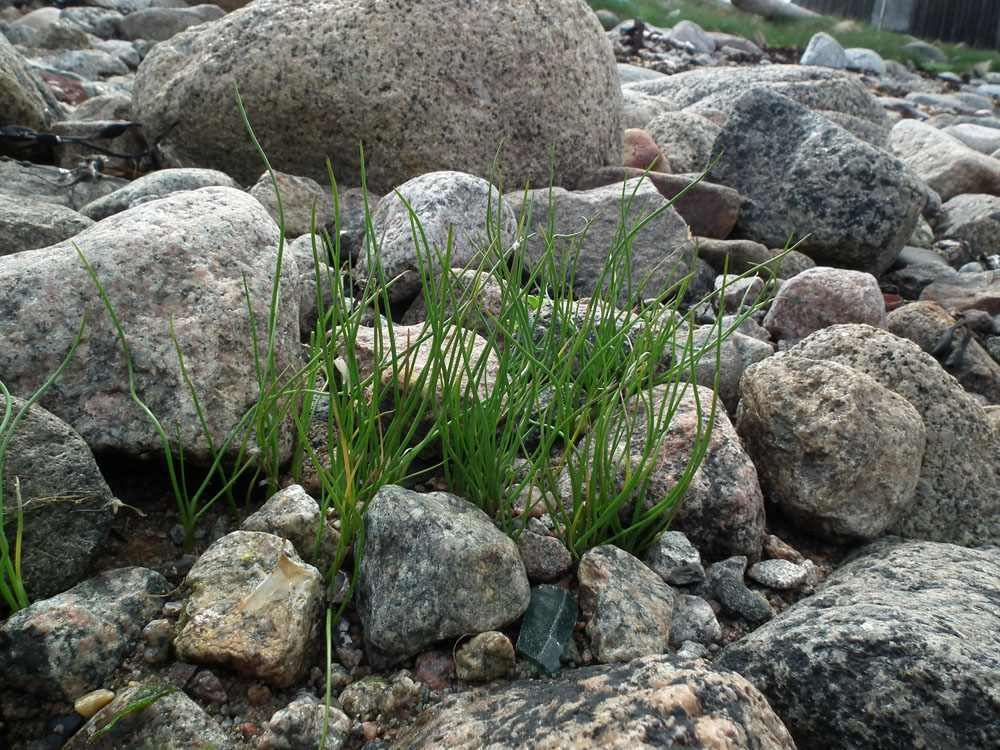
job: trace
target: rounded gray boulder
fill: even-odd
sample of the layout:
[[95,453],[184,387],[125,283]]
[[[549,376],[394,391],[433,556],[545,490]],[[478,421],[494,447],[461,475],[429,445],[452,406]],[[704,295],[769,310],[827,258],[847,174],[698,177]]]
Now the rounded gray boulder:
[[259,0],[216,21],[191,28],[154,48],[139,67],[134,92],[134,116],[152,133],[178,122],[162,149],[170,166],[216,167],[247,185],[260,174],[260,160],[242,127],[233,92],[236,83],[260,141],[277,169],[327,182],[326,157],[342,185],[360,185],[360,145],[364,145],[368,187],[380,193],[428,171],[451,169],[488,177],[499,146],[505,184],[522,188],[526,180],[547,185],[551,156],[555,149],[555,184],[568,184],[588,169],[618,162],[622,151],[622,99],[613,52],[592,10],[581,0],[465,0],[461,2],[390,0]]

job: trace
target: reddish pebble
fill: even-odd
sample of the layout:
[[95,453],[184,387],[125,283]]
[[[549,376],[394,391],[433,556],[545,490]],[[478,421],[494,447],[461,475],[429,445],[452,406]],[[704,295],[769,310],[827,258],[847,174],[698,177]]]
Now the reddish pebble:
[[378,736],[379,728],[377,724],[373,722],[361,722],[362,730],[365,740],[370,742]]
[[248,740],[261,734],[261,729],[256,724],[249,722],[243,723],[241,728],[244,740]]
[[249,686],[246,691],[248,702],[253,706],[259,706],[268,700],[271,694],[268,686],[256,683]]
[[444,690],[448,685],[449,678],[453,676],[455,671],[454,661],[451,657],[432,650],[416,658],[416,671],[412,679],[431,690]]

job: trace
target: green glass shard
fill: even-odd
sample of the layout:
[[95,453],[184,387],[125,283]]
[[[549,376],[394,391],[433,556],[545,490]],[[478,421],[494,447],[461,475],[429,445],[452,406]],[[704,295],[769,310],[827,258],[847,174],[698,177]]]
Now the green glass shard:
[[574,629],[578,614],[578,606],[570,593],[564,589],[544,583],[531,589],[531,600],[523,619],[516,646],[517,653],[529,662],[541,675],[553,674],[560,666],[560,657]]

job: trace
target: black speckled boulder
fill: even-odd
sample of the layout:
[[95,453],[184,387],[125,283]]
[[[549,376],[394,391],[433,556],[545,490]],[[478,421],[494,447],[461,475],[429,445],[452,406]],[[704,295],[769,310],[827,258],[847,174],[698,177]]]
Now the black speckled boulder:
[[782,247],[792,233],[797,240],[810,235],[798,249],[820,262],[879,274],[887,270],[913,231],[925,199],[919,179],[898,160],[878,148],[861,141],[826,118],[767,88],[754,88],[740,99],[712,147],[712,154],[725,153],[709,180],[737,189],[741,196],[741,212],[735,231],[737,235],[773,247]]
[[800,750],[870,750],[874,748],[961,748],[965,750],[995,749],[1000,735],[1000,713],[997,709],[997,686],[1000,681],[1000,549],[972,549],[946,544],[886,538],[866,547],[828,578],[816,593],[720,653],[716,664],[744,675],[763,692],[791,732]]
[[615,748],[634,750],[738,748],[742,750],[793,750],[795,746],[785,727],[758,691],[739,675],[714,668],[704,661],[659,654],[620,664],[576,670],[559,679],[522,682],[492,694],[467,693],[447,699],[443,704],[424,713],[411,730],[392,745],[392,750],[479,750],[483,748],[550,748],[554,750],[593,750]]

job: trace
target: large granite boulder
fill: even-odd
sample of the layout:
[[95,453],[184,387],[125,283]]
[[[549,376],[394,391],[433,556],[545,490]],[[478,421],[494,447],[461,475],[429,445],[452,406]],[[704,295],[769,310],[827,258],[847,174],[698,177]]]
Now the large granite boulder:
[[723,650],[715,660],[718,666],[738,672],[760,689],[789,729],[799,750],[867,750],[871,748],[961,748],[968,750],[995,748],[1000,729],[996,690],[1000,664],[1000,620],[997,616],[996,580],[1000,574],[1000,553],[996,548],[970,549],[953,545],[886,538],[863,548],[850,562],[833,573],[818,590],[754,632]]
[[[77,247],[94,269],[126,334],[134,366],[136,390],[175,442],[175,423],[187,457],[203,461],[213,458],[181,368],[171,330],[171,323],[215,447],[220,447],[258,398],[259,391],[244,283],[248,286],[260,348],[266,352],[269,309],[277,259],[278,229],[261,205],[249,195],[230,188],[214,187],[174,194],[107,218],[64,243],[0,258],[0,371],[11,393],[25,397],[35,392],[70,350],[85,311],[89,313],[83,339],[67,369],[40,403],[72,426],[94,451],[115,450],[135,455],[162,452],[161,438],[147,417],[132,400],[123,350],[97,290],[78,255]],[[287,254],[280,283],[281,295],[274,340],[276,371],[299,365],[298,305],[294,293],[297,276]]]
[[925,200],[923,186],[901,162],[882,151],[853,137],[850,133],[786,97],[765,88],[755,88],[739,99],[713,146],[713,152],[725,155],[708,179],[739,190],[742,210],[735,230],[738,235],[774,247],[781,247],[791,235],[804,241],[798,249],[818,261],[877,274],[887,270],[912,233]]
[[134,90],[134,118],[152,133],[179,122],[161,149],[170,166],[201,166],[219,169],[249,185],[260,173],[260,159],[242,128],[233,93],[237,82],[248,116],[276,169],[327,182],[326,157],[342,186],[361,184],[360,146],[364,146],[368,188],[382,193],[426,171],[452,169],[489,177],[497,148],[506,186],[547,185],[551,156],[555,148],[555,184],[567,184],[584,170],[619,161],[622,150],[622,99],[613,52],[592,10],[581,0],[492,0],[470,3],[357,0],[259,0],[212,23],[191,28],[155,47],[139,67]]

